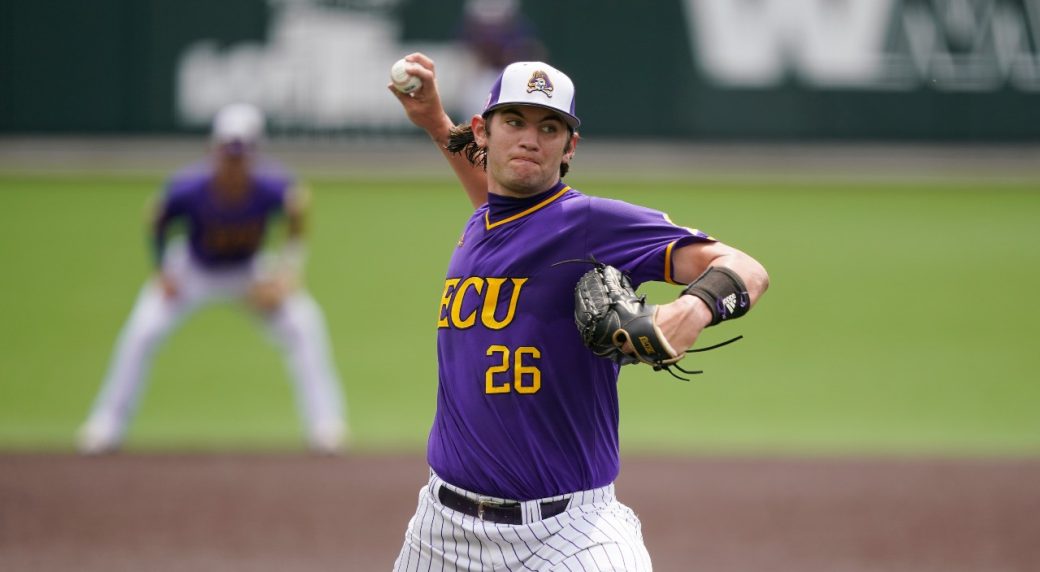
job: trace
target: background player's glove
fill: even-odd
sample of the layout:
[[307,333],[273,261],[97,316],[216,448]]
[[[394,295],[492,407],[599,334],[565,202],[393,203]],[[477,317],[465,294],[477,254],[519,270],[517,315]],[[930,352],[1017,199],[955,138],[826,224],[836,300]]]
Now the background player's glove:
[[[655,323],[658,306],[646,303],[645,298],[637,295],[628,278],[618,269],[608,265],[599,264],[580,278],[575,289],[575,320],[584,342],[596,355],[608,358],[622,365],[640,362],[646,363],[660,369],[677,362],[686,355],[675,351]],[[635,354],[625,353],[621,348],[630,340]]]
[[266,312],[272,312],[278,308],[295,288],[295,280],[289,275],[282,273],[254,281],[249,288],[247,299],[255,309]]

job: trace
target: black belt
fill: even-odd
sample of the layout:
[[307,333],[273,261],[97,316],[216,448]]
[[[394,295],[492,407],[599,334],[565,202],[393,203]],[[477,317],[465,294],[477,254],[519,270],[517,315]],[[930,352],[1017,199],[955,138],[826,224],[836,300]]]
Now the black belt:
[[[521,503],[517,502],[501,503],[474,500],[456,492],[443,485],[439,487],[438,496],[442,504],[451,509],[479,519],[485,521],[502,524],[517,525],[523,524],[523,519]],[[561,499],[561,500],[541,502],[540,509],[542,519],[550,518],[564,512],[570,503],[570,499]]]

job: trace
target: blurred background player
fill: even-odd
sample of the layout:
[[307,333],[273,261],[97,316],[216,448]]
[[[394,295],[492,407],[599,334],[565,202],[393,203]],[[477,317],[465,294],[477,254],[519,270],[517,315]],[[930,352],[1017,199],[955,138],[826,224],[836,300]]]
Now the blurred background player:
[[486,101],[486,95],[504,67],[516,61],[547,59],[547,49],[540,39],[535,24],[522,13],[519,0],[467,0],[457,32],[459,42],[466,47],[473,58],[474,68],[471,77],[464,81],[465,88],[461,94],[461,115],[468,117],[482,112]]
[[[262,112],[253,105],[239,103],[226,106],[213,118],[210,159],[185,168],[171,178],[155,212],[152,229],[157,274],[142,288],[130,317],[121,332],[103,384],[87,420],[79,432],[79,450],[86,454],[99,454],[119,448],[149,371],[153,353],[181,320],[204,304],[219,301],[239,301],[259,315],[282,350],[295,385],[297,404],[310,448],[319,453],[335,453],[345,446],[347,430],[339,378],[331,356],[324,317],[317,303],[300,285],[304,255],[302,239],[309,194],[282,167],[257,153],[265,122]],[[287,222],[287,237],[279,253],[260,252],[269,224],[281,214]],[[173,222],[186,222],[187,238],[167,239]]]

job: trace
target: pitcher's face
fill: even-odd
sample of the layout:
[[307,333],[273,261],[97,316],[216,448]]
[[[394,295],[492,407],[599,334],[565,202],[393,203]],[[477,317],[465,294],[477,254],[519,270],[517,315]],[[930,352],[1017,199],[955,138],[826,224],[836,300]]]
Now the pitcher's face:
[[507,196],[528,196],[545,191],[558,181],[560,174],[560,163],[570,160],[577,137],[571,133],[560,115],[548,109],[534,106],[518,105],[494,111],[486,120],[479,117],[475,118],[472,127],[477,144],[487,149],[487,168],[490,192]]

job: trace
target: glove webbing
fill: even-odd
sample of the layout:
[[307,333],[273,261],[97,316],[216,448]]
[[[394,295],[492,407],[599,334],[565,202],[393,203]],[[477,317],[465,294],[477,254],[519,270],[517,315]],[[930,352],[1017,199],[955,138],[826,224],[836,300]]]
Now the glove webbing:
[[[704,370],[687,370],[676,364],[657,366],[652,366],[655,371],[665,370],[675,378],[685,381],[691,381],[688,379],[680,376],[671,371],[673,367],[687,374],[693,375],[696,374],[702,374]],[[694,353],[706,351],[721,347],[742,339],[742,334],[720,343],[715,344],[707,347],[687,350],[685,353]]]
[[[691,381],[687,378],[681,377],[671,370],[673,367],[688,375],[702,374],[704,370],[688,370],[680,366],[676,363],[669,365],[652,365],[654,371],[664,370],[674,377],[684,381]],[[599,267],[605,265],[591,256],[587,259],[569,259],[558,261],[550,266],[553,267],[564,264],[573,263],[581,263],[588,264]],[[742,334],[730,339],[707,347],[687,350],[685,353],[694,353],[707,351],[721,347],[742,339]],[[644,295],[640,300],[646,300]],[[684,294],[689,293],[684,290]]]

